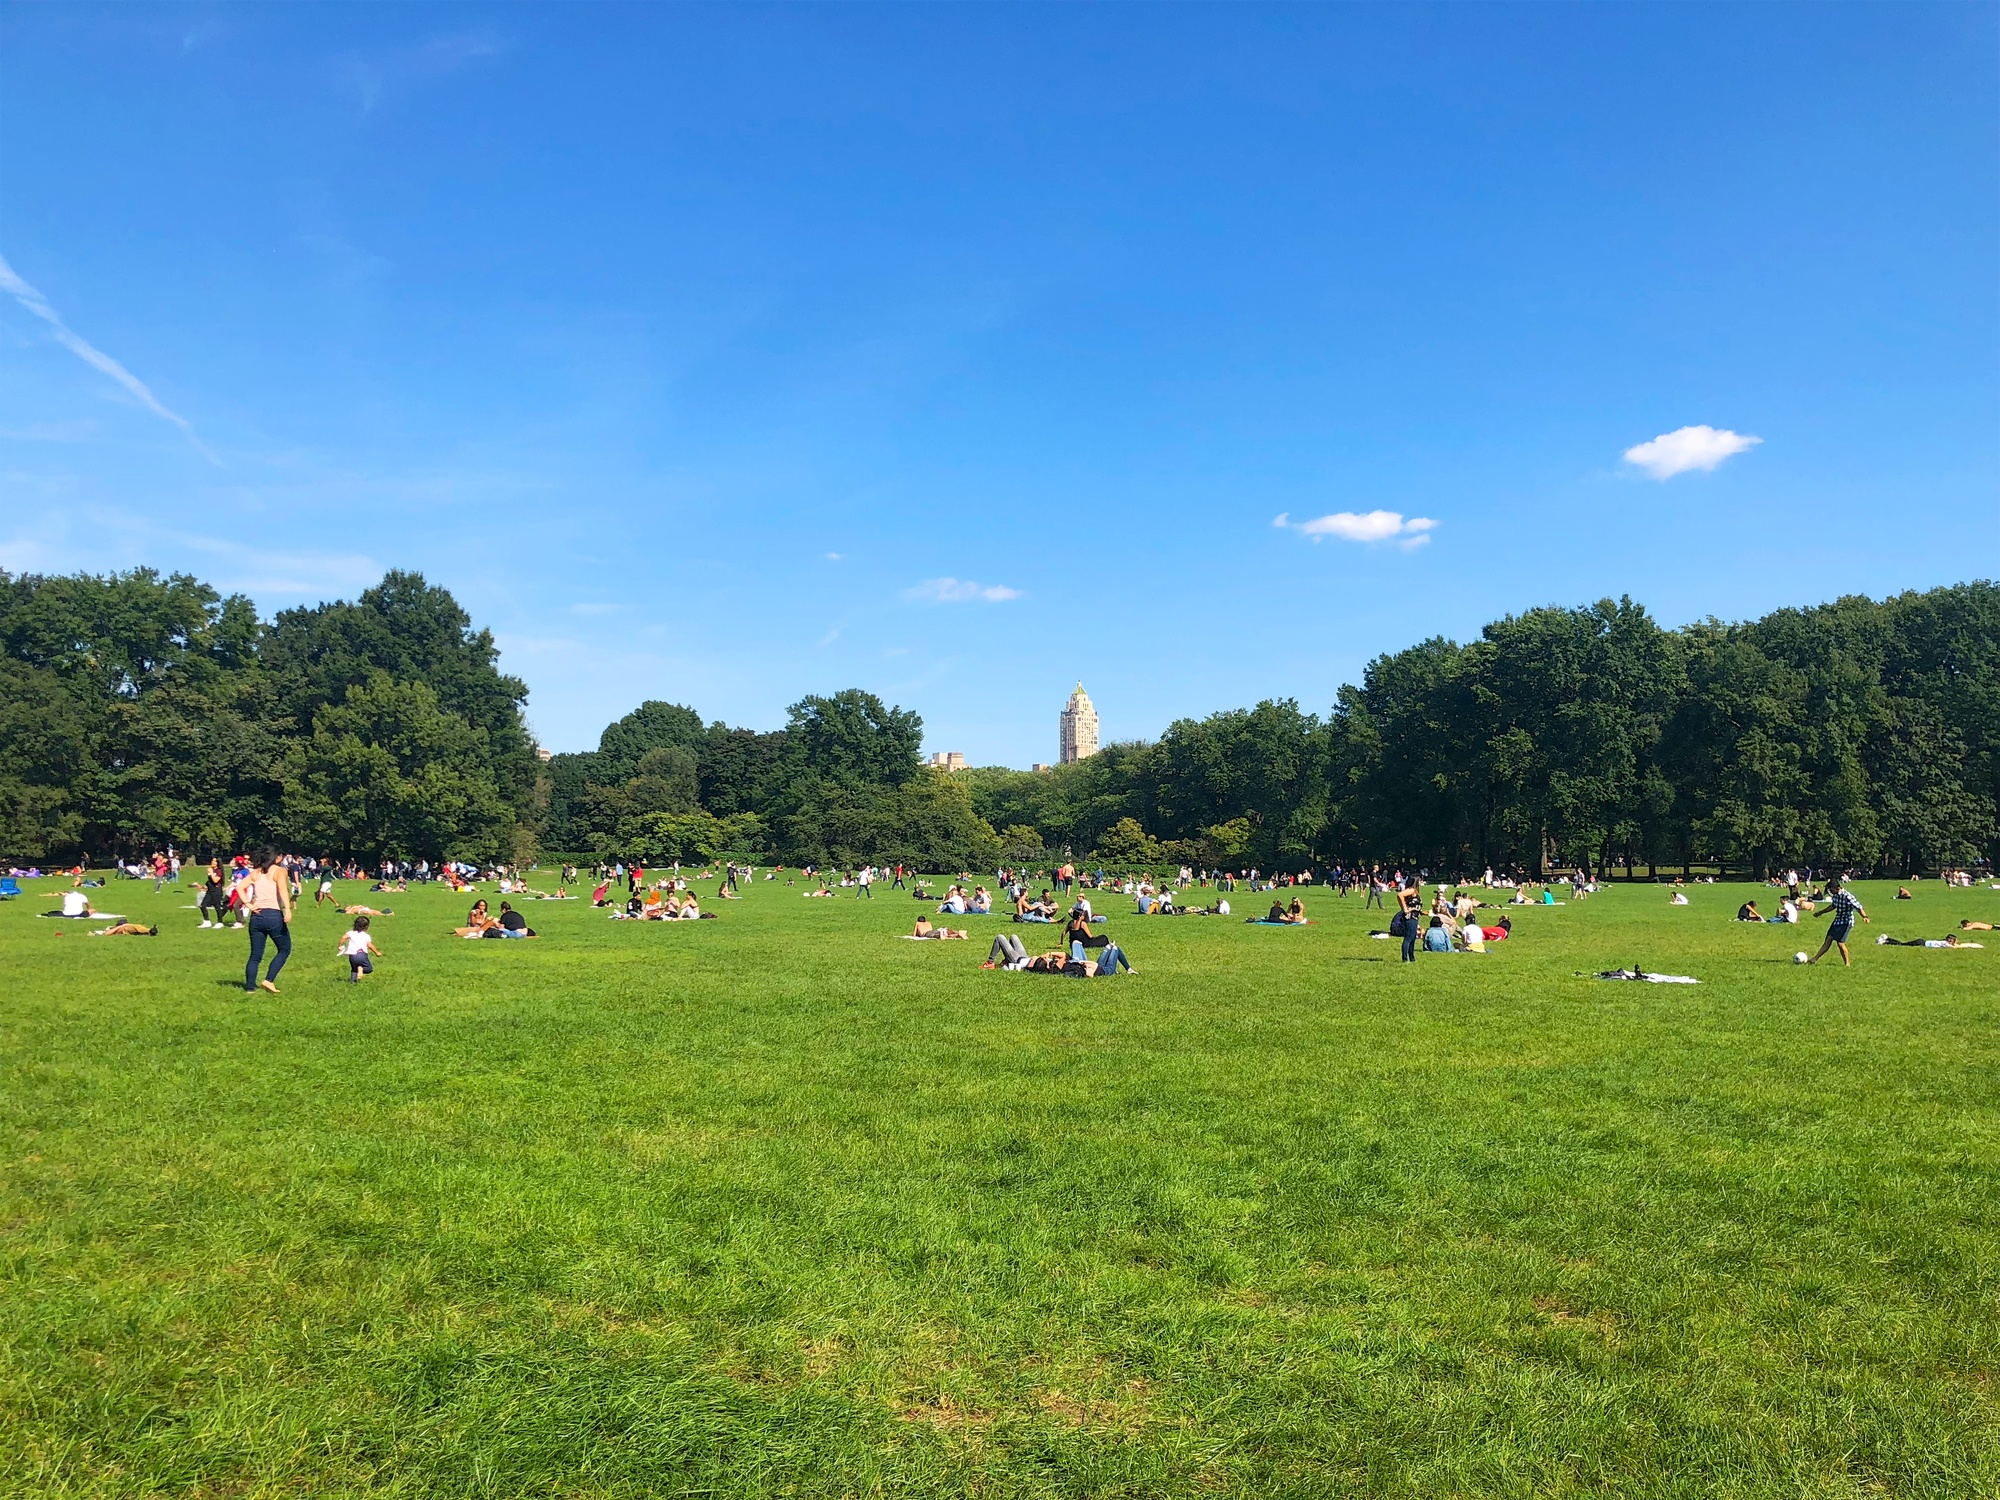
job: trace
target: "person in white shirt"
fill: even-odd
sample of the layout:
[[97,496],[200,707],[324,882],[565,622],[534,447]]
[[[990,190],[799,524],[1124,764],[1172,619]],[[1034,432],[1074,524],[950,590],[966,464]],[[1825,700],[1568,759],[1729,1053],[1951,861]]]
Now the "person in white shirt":
[[364,915],[355,917],[352,929],[343,935],[338,946],[339,955],[347,958],[350,965],[350,982],[358,983],[363,975],[373,973],[371,957],[381,956],[369,933],[371,917]]

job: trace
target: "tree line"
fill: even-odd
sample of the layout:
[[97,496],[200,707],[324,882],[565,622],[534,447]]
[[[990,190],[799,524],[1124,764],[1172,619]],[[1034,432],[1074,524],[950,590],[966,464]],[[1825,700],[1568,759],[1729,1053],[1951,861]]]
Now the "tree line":
[[680,705],[649,701],[605,729],[595,750],[538,760],[523,714],[526,685],[500,671],[496,647],[444,589],[396,572],[358,598],[258,619],[251,604],[185,576],[141,571],[105,577],[0,576],[0,843],[11,858],[234,847],[263,840],[340,856],[525,860],[538,852],[702,862],[726,852],[805,863],[892,861],[945,870],[1070,855],[1107,861],[1285,869],[1376,860],[1445,871],[1713,864],[1756,875],[1789,861],[1908,872],[2000,860],[2000,587],[1988,581],[1665,630],[1630,599],[1509,615],[1464,644],[1437,637],[1375,660],[1321,717],[1286,699],[1175,722],[1153,743],[1113,743],[1089,759],[1038,773],[988,767],[948,774],[921,764],[921,719],[858,689],[801,699],[775,732],[732,727]]

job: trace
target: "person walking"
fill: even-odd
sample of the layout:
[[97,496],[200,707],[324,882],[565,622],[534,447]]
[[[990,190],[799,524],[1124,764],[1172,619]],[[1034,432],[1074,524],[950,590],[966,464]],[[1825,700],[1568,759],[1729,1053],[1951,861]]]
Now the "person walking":
[[[245,993],[260,988],[277,995],[276,978],[291,954],[289,919],[292,912],[291,885],[274,849],[260,849],[243,884],[244,904],[249,913],[250,955],[246,966]],[[260,982],[257,976],[267,939],[275,942],[275,952],[265,976]]]
[[1856,916],[1865,922],[1869,919],[1861,903],[1846,889],[1840,877],[1833,877],[1827,882],[1832,920],[1822,946],[1807,963],[1815,964],[1833,947],[1838,947],[1845,967],[1851,967],[1851,958],[1847,942]]
[[858,891],[856,899],[866,898],[872,900],[872,886],[874,879],[874,868],[870,865],[864,865],[860,870],[857,877]]

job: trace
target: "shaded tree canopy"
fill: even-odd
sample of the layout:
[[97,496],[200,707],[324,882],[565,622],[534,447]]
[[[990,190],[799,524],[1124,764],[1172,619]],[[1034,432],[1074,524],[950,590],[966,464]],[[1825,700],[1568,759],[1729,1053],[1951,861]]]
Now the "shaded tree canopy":
[[526,685],[501,671],[496,646],[445,590],[396,571],[358,597],[258,619],[248,599],[143,569],[103,577],[0,574],[0,851],[16,859],[140,851],[168,841],[193,851],[265,841],[337,855],[502,858],[534,850],[692,860],[729,852],[822,862],[884,859],[949,870],[1062,855],[1283,868],[1374,859],[1441,870],[1706,861],[1754,874],[1791,861],[1909,872],[2000,858],[2000,586],[1987,582],[1775,612],[1757,621],[1664,629],[1630,599],[1528,610],[1495,622],[1465,644],[1436,637],[1376,658],[1323,716],[1285,699],[1174,722],[1154,743],[1113,743],[1091,758],[1037,774],[990,767],[949,774],[921,766],[922,720],[858,688],[802,698],[774,732],[704,722],[692,707],[650,700],[603,730],[595,750],[538,761],[522,714]]

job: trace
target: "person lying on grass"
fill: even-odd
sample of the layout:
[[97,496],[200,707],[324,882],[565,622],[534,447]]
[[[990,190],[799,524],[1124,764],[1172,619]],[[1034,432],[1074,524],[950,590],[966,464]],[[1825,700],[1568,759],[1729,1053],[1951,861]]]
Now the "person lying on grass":
[[918,939],[957,940],[969,939],[969,930],[957,930],[947,927],[934,926],[926,915],[920,915],[917,919],[911,936]]
[[1995,930],[1994,924],[1970,919],[1962,919],[1959,924],[1962,930],[1991,931]]
[[1036,955],[1029,954],[1021,938],[1008,932],[996,936],[982,969],[1002,968],[1010,971],[1061,974],[1077,977],[1111,977],[1122,967],[1127,973],[1136,973],[1123,951],[1104,938],[1096,960],[1089,959],[1081,943],[1073,943],[1067,951],[1058,950]]
[[392,909],[377,909],[361,904],[351,904],[337,907],[338,913],[353,916],[384,916],[395,915]]
[[149,927],[134,922],[126,921],[107,928],[92,931],[87,935],[100,937],[121,936],[158,936],[158,925]]
[[1885,935],[1877,936],[1876,945],[1919,947],[1928,949],[1951,948],[1963,948],[1974,949],[1983,948],[1983,944],[1962,941],[1955,931],[1940,939],[1912,939],[1904,940]]

